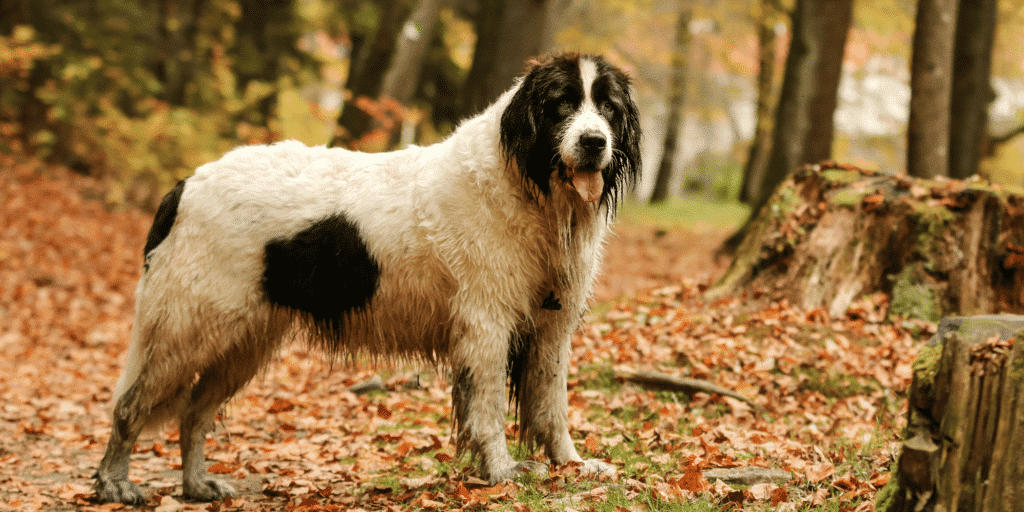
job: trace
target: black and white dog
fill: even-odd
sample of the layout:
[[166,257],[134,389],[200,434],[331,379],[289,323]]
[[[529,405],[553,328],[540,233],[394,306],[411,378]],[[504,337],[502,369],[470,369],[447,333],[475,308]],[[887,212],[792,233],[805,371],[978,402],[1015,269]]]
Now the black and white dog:
[[507,382],[518,405],[521,433],[528,442],[539,444],[554,463],[582,462],[585,473],[614,473],[614,466],[595,460],[582,461],[569,435],[566,385],[571,333],[577,328],[592,289],[610,219],[625,188],[635,182],[640,168],[638,113],[627,76],[600,57],[566,54],[532,61],[525,76],[482,113],[464,122],[442,143],[378,154],[306,146],[294,141],[235,149],[178,184],[162,201],[144,249],[145,271],[136,290],[137,312],[125,370],[116,387],[112,434],[93,486],[101,500],[140,504],[146,497],[128,478],[130,453],[141,430],[178,418],[185,497],[211,501],[232,494],[232,487],[207,475],[202,448],[216,411],[272,358],[289,332],[304,328],[312,342],[331,354],[365,353],[417,358],[449,366],[453,380],[453,404],[458,448],[468,449],[479,462],[480,475],[492,483],[546,467],[535,462],[515,462],[506,446]]

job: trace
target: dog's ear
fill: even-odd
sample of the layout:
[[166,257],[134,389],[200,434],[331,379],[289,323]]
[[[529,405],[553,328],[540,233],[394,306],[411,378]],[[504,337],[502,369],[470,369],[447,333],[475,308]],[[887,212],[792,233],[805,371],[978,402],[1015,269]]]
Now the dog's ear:
[[621,123],[613,123],[612,129],[615,130],[616,150],[613,156],[613,162],[605,181],[605,189],[602,199],[602,203],[608,206],[610,212],[614,213],[616,203],[621,199],[625,189],[636,185],[642,169],[642,159],[640,147],[642,137],[640,123],[639,110],[631,93],[631,82],[628,76],[614,68],[612,72],[615,78],[617,93],[621,97],[622,113]]
[[641,134],[639,111],[630,91],[630,86],[628,78],[624,78],[623,89],[625,93],[624,110],[624,120],[618,128],[617,138],[619,142],[619,146],[625,156],[619,164],[623,168],[619,171],[624,174],[630,185],[635,184],[641,171],[642,159],[640,148]]
[[522,79],[510,102],[506,107],[501,117],[500,136],[501,147],[507,160],[515,162],[524,179],[528,179],[545,195],[550,194],[550,155],[545,155],[539,137],[539,123],[543,116],[541,99],[537,97],[538,68],[541,64],[531,63],[530,69]]

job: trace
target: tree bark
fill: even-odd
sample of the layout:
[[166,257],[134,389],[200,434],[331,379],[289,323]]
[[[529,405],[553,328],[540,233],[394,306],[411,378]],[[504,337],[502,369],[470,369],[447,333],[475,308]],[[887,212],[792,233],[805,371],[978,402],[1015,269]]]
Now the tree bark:
[[943,319],[936,334],[915,360],[903,446],[893,478],[879,494],[877,508],[881,512],[926,512],[939,511],[1008,512],[1018,510],[1024,501],[1024,468],[1016,458],[1024,451],[1024,373],[1024,315],[989,315],[972,317]]
[[784,183],[755,220],[739,245],[735,259],[723,278],[708,293],[711,298],[754,290],[765,299],[785,299],[806,309],[822,308],[832,317],[846,314],[858,298],[881,293],[887,298],[888,314],[937,321],[944,314],[975,314],[999,311],[1024,313],[1024,196],[981,181],[932,181],[877,174],[825,161],[819,165],[805,167]]
[[[239,2],[241,12],[235,26],[236,32],[235,57],[233,68],[237,77],[237,89],[240,96],[244,95],[247,86],[253,81],[260,81],[268,84],[276,90],[277,81],[284,67],[284,61],[290,57],[298,60],[302,58],[300,52],[296,51],[297,41],[300,36],[295,23],[295,6],[291,0],[243,0]],[[276,94],[269,94],[260,101],[254,110],[249,113],[254,124],[264,125],[273,116],[276,99]]]
[[909,175],[924,178],[949,175],[950,105],[951,98],[953,53],[958,0],[918,0],[911,67],[911,94],[908,127],[907,171]]
[[364,97],[375,99],[379,97],[384,76],[395,50],[398,35],[410,13],[413,5],[412,0],[390,0],[384,4],[381,19],[371,39],[362,44],[358,54],[352,58],[347,86],[349,97],[344,103],[338,118],[338,130],[330,144],[332,147],[349,145],[361,137],[371,129],[372,117],[356,105],[357,98]]
[[951,177],[962,179],[978,173],[988,129],[988,108],[995,95],[990,83],[991,77],[991,63],[997,16],[997,0],[960,0],[956,28],[950,106],[950,147],[949,172]]
[[384,76],[380,95],[390,97],[403,104],[408,104],[413,98],[420,83],[420,77],[427,51],[431,45],[443,0],[422,0],[402,29],[390,67]]
[[764,178],[764,174],[770,149],[773,108],[775,97],[775,83],[776,37],[774,29],[776,17],[772,0],[761,0],[758,22],[759,64],[757,83],[757,98],[755,131],[743,172],[743,181],[740,188],[739,201],[746,203],[753,201],[757,196]]
[[834,113],[836,108],[838,88],[841,77],[847,37],[852,20],[853,0],[841,0],[839,1],[818,1],[816,16],[820,56],[818,56],[815,73],[818,81],[810,105],[809,129],[807,133],[803,153],[803,161],[798,163],[816,162],[831,158],[834,135]]
[[546,6],[549,0],[481,0],[476,22],[477,41],[470,70],[467,76],[459,109],[462,118],[475,114],[497,99],[501,94],[512,86],[514,79],[522,74],[526,60],[541,53],[546,36],[548,13]]
[[670,81],[665,134],[663,144],[663,150],[656,177],[655,185],[648,202],[652,203],[665,202],[672,193],[673,164],[677,156],[681,126],[685,119],[684,110],[685,106],[687,65],[689,57],[691,36],[689,30],[689,25],[693,12],[687,7],[681,5],[677,16],[671,66],[672,73]]
[[786,61],[783,81],[772,139],[772,148],[762,185],[752,209],[752,218],[765,204],[775,188],[791,173],[807,162],[818,161],[822,153],[830,152],[832,140],[832,125],[843,52],[852,14],[853,0],[797,0],[792,17],[792,38]]

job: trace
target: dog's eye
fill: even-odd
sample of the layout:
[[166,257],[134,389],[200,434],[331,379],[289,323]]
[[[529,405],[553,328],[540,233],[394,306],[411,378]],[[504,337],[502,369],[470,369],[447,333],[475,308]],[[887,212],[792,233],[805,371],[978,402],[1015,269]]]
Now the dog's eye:
[[559,98],[555,98],[548,102],[546,107],[549,113],[552,117],[563,118],[571,115],[574,107],[569,98],[563,97]]
[[564,100],[559,102],[557,107],[557,111],[560,116],[565,117],[571,115],[574,109],[573,104],[569,101]]
[[599,103],[598,108],[600,113],[606,116],[611,116],[615,113],[615,108],[613,104],[609,101],[603,101]]

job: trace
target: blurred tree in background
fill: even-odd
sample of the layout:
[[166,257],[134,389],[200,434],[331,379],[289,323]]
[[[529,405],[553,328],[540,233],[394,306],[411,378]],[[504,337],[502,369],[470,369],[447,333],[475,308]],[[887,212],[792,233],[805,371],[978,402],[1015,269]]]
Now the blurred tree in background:
[[913,176],[927,178],[949,175],[950,106],[952,87],[953,59],[958,0],[918,0],[913,45],[913,54],[911,66],[911,96],[908,126],[908,138],[907,173]]
[[752,216],[756,214],[766,202],[774,189],[792,172],[806,162],[815,162],[831,157],[833,137],[833,120],[846,40],[852,18],[853,0],[797,0],[792,13],[792,36],[785,66],[783,82],[776,110],[771,149],[758,192],[753,201]]
[[962,179],[978,173],[982,157],[988,144],[988,109],[995,96],[991,83],[991,65],[997,18],[997,0],[959,0],[955,33],[950,108],[949,142],[950,146],[949,172],[951,177]]
[[758,44],[757,94],[755,116],[755,128],[753,137],[744,167],[742,181],[737,198],[742,202],[749,202],[756,199],[761,189],[768,157],[771,149],[771,133],[776,97],[776,48],[777,42],[776,27],[779,22],[781,5],[775,0],[758,0],[756,7],[756,21]]
[[[917,5],[895,0],[682,0],[670,4],[635,0],[0,0],[0,150],[46,159],[103,179],[110,204],[137,203],[150,206],[177,180],[236,145],[290,138],[374,151],[439,140],[463,118],[477,112],[510,86],[528,57],[556,49],[601,53],[633,75],[644,124],[647,171],[638,197],[672,198],[685,189],[709,198],[740,199],[757,207],[786,175],[804,163],[831,157],[899,173],[923,161],[907,152],[912,43]],[[945,125],[943,138],[925,137],[926,145],[947,137],[946,166],[926,167],[958,178],[978,172],[1011,182],[1022,182],[1024,100],[1024,56],[1013,36],[1024,23],[1024,3],[1019,0],[940,0],[959,7],[944,36],[952,49],[950,92],[932,94],[934,114],[922,114],[922,127]],[[676,30],[678,12],[688,12],[685,31]]]
[[308,64],[295,45],[303,29],[292,14],[291,2],[254,0],[114,0],[102,1],[56,0],[3,0],[0,4],[0,35],[4,36],[5,61],[13,55],[22,62],[17,72],[1,74],[0,117],[23,148],[109,181],[111,202],[133,201],[153,206],[163,189],[204,162],[219,156],[239,140],[268,140],[279,76]]
[[692,18],[692,7],[688,0],[677,0],[677,8],[672,55],[672,71],[668,94],[668,112],[662,154],[657,170],[654,187],[649,199],[652,203],[665,201],[670,197],[672,170],[678,151],[679,133],[685,100],[687,71],[691,42],[690,25]]

